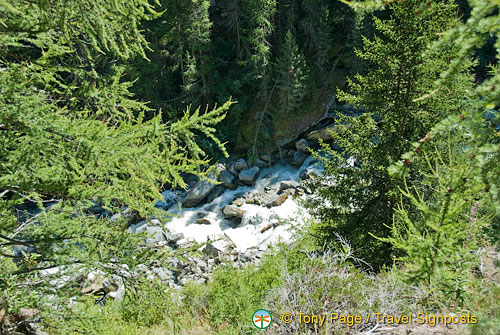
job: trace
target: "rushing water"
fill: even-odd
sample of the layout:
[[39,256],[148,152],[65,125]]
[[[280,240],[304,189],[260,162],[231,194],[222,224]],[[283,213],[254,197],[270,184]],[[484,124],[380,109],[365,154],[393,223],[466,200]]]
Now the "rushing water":
[[[253,186],[240,186],[233,190],[226,189],[223,194],[212,201],[194,208],[181,209],[179,205],[172,206],[166,211],[174,215],[166,225],[167,229],[174,233],[182,233],[186,239],[191,239],[199,243],[205,242],[209,239],[216,240],[225,236],[232,240],[238,251],[242,252],[250,248],[256,248],[265,249],[271,242],[275,242],[281,239],[287,242],[292,237],[293,228],[301,225],[308,218],[299,207],[296,200],[289,196],[285,202],[279,206],[268,208],[252,204],[244,204],[240,207],[245,213],[239,225],[225,218],[222,212],[223,207],[229,204],[236,198],[240,197],[249,192],[264,193],[267,185],[279,189],[280,182],[290,180],[299,181],[301,172],[306,169],[320,169],[313,164],[313,159],[309,156],[299,168],[283,163],[277,164],[269,168],[262,169],[258,178]],[[180,205],[182,198],[172,191],[165,191],[163,194],[164,198],[174,200]],[[196,219],[200,218],[200,212],[211,224],[197,224]],[[269,228],[270,223],[275,225]]]

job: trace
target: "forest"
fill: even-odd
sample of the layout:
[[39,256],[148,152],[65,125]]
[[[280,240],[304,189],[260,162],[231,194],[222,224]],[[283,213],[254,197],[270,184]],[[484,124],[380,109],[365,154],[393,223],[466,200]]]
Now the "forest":
[[320,334],[500,334],[500,2],[496,0],[112,0],[0,0],[0,334]]

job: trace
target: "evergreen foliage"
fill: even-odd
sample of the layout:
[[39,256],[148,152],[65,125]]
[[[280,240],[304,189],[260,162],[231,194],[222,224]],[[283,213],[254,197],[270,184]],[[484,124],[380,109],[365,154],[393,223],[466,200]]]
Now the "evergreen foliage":
[[290,30],[286,35],[284,44],[281,55],[276,66],[277,68],[277,86],[279,97],[280,112],[282,113],[289,114],[299,106],[305,95],[306,89],[305,82],[307,79],[304,56],[299,52],[298,47]]
[[[117,63],[136,55],[144,55],[146,41],[139,31],[139,21],[156,15],[148,1],[128,2],[43,1],[39,2],[16,1],[12,3],[1,2],[0,35],[0,138],[0,280],[2,306],[8,313],[29,305],[45,306],[43,302],[57,303],[57,299],[74,293],[73,283],[63,284],[60,279],[85,269],[99,269],[107,273],[116,270],[117,264],[127,264],[130,268],[152,255],[152,251],[142,246],[142,237],[133,236],[126,231],[126,214],[144,217],[153,212],[153,206],[165,185],[186,187],[181,173],[193,173],[203,177],[207,173],[201,168],[210,162],[196,140],[197,133],[213,140],[227,156],[221,143],[215,136],[215,125],[223,119],[232,101],[200,114],[199,108],[193,112],[187,109],[180,121],[164,123],[160,112],[147,120],[143,117],[148,109],[144,103],[134,100],[129,90],[131,83],[123,80],[123,69]],[[98,203],[110,213],[122,212],[111,220],[93,215],[90,208]],[[54,273],[43,271],[49,269],[58,270]]]
[[[390,234],[389,226],[392,222],[399,183],[389,176],[387,168],[409,150],[413,141],[424,136],[430,127],[446,116],[455,113],[467,104],[467,92],[473,88],[467,71],[472,63],[466,60],[462,62],[459,70],[451,76],[427,99],[419,99],[424,93],[432,91],[434,83],[447,68],[449,61],[458,54],[457,47],[452,45],[438,52],[424,53],[439,34],[458,23],[455,16],[456,7],[453,3],[428,2],[429,6],[423,12],[420,0],[389,3],[390,16],[386,19],[373,18],[377,34],[373,39],[364,38],[364,49],[356,52],[360,58],[371,65],[371,71],[365,75],[357,75],[354,81],[349,79],[350,93],[339,91],[339,98],[367,111],[362,116],[353,118],[340,117],[333,135],[335,143],[340,147],[340,151],[335,151],[327,145],[323,146],[327,155],[317,155],[325,165],[329,178],[313,181],[312,186],[318,196],[310,200],[308,206],[323,222],[318,226],[319,243],[327,244],[334,240],[334,235],[338,233],[350,240],[358,254],[375,264],[381,264],[390,261],[390,245],[373,238],[371,234],[382,237]],[[414,176],[410,183],[418,181],[418,177]]]

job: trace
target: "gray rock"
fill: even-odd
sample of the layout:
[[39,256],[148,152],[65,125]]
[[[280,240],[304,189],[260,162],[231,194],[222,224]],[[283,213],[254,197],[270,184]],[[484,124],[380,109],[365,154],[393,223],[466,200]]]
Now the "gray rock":
[[248,169],[248,166],[246,162],[243,158],[241,158],[234,162],[234,168],[238,171],[244,170]]
[[266,204],[266,207],[271,208],[269,207],[274,207],[279,206],[285,202],[288,197],[288,195],[287,193],[283,193],[279,195],[274,195],[273,199]]
[[289,181],[282,181],[280,184],[279,191],[281,192],[287,189],[294,188],[296,188],[300,186],[300,183],[296,181],[292,180],[287,180]]
[[266,163],[265,161],[261,159],[257,159],[254,164],[260,168],[265,168],[270,166],[271,165],[270,163]]
[[272,159],[270,155],[266,154],[264,154],[260,156],[260,160],[261,159],[265,162],[270,164],[272,163]]
[[238,206],[238,207],[243,205],[245,202],[245,200],[241,198],[237,198],[233,200],[232,203],[234,205]]
[[[196,183],[194,187],[189,190],[185,197],[182,201],[182,206],[186,208],[195,207],[199,205],[203,202],[216,186],[216,184],[207,180],[203,180]],[[222,164],[218,164],[212,172],[207,177],[212,180],[217,180],[221,172],[225,169]]]
[[333,124],[328,126],[317,130],[312,131],[306,135],[306,139],[312,141],[316,141],[320,138],[321,138],[326,141],[331,139],[333,138],[331,132],[334,131],[338,131]]
[[211,202],[221,195],[225,190],[223,186],[221,185],[217,185],[207,197],[207,202]]
[[303,152],[298,151],[296,152],[295,152],[291,163],[296,166],[301,166],[302,164],[308,156],[309,155]]
[[136,229],[136,233],[141,233],[145,232],[147,234],[146,243],[154,243],[159,242],[166,241],[166,239],[162,228],[160,227],[153,227],[148,225],[144,225]]
[[210,193],[215,187],[217,185],[209,181],[199,181],[194,187],[190,189],[186,196],[182,201],[182,206],[185,208],[195,207],[201,204]]
[[236,218],[241,220],[246,211],[243,210],[235,206],[231,205],[228,205],[223,208],[223,212],[226,217],[231,218]]
[[235,247],[234,245],[230,240],[226,239],[223,239],[208,243],[207,243],[205,251],[206,254],[214,258],[220,257],[226,254],[231,249]]
[[168,232],[166,235],[167,242],[168,241],[172,243],[176,243],[181,240],[185,238],[184,237],[183,233],[174,233]]
[[219,180],[225,188],[233,190],[237,188],[237,184],[235,176],[231,173],[227,171],[222,171],[219,177]]
[[196,219],[195,222],[199,224],[204,224],[208,225],[212,224],[212,221],[210,219],[206,218],[198,218],[200,219]]
[[295,143],[295,146],[298,151],[305,152],[307,153],[308,152],[309,144],[307,140],[305,139],[301,139]]
[[173,281],[174,276],[172,271],[166,268],[154,267],[150,270],[161,280],[166,281]]
[[239,178],[242,183],[246,185],[253,185],[259,174],[260,170],[260,168],[256,166],[255,165],[252,169],[242,170],[239,174]]

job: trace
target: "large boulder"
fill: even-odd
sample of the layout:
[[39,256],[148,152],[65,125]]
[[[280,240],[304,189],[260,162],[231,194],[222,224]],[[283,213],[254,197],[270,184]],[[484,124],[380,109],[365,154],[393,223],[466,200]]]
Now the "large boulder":
[[259,174],[260,170],[261,169],[257,166],[253,166],[255,167],[246,170],[242,170],[239,174],[239,178],[242,183],[246,185],[253,185]]
[[307,140],[305,139],[301,139],[295,143],[295,146],[297,150],[303,152],[307,153],[308,151],[309,146],[310,146]]
[[291,163],[296,166],[301,166],[302,164],[308,156],[309,155],[304,152],[298,151],[296,151],[293,156]]
[[[203,180],[198,182],[197,182],[193,188],[191,188],[182,201],[182,206],[185,208],[195,207],[201,204],[214,189],[216,186],[216,184],[208,180]],[[220,174],[225,168],[220,163],[207,177],[212,180],[216,180]]]
[[234,162],[234,168],[238,171],[244,170],[249,168],[246,162],[243,158],[241,158]]
[[224,193],[225,190],[223,186],[221,185],[217,185],[207,197],[207,202],[211,202],[217,198]]
[[231,173],[227,171],[222,171],[219,177],[219,180],[225,188],[227,188],[233,190],[237,188],[237,184],[235,176]]
[[335,128],[335,125],[329,125],[329,126],[316,130],[312,131],[306,135],[306,139],[310,141],[316,141],[320,138],[321,138],[326,141],[330,140],[333,138],[331,132],[334,131],[338,132],[337,128]]

